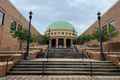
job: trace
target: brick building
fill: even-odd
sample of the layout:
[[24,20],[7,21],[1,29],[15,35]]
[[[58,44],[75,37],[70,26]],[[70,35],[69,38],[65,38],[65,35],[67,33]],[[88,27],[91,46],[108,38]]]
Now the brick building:
[[[120,1],[119,1],[114,5],[104,14],[103,13],[102,20],[102,27],[106,27],[104,26],[108,27],[105,25],[107,25],[112,23],[116,29],[116,30],[120,31]],[[90,34],[94,33],[96,29],[98,26],[98,22],[97,21],[89,27],[83,34]],[[117,38],[119,38],[118,36]]]
[[[120,31],[120,13],[119,15],[120,11],[120,0],[118,0],[118,2],[109,9],[106,13],[102,15],[102,16],[101,24],[103,28],[104,30],[106,26],[107,28],[109,24],[112,24],[117,31]],[[98,26],[98,21],[97,21],[89,27],[83,34],[90,34],[94,33],[96,29]],[[116,37],[112,38],[113,41],[119,41],[120,39],[120,34]]]
[[[17,27],[19,25],[20,25],[25,28],[28,28],[28,22],[20,13],[11,3],[9,0],[0,0],[0,50],[14,50],[18,49],[19,43],[18,45],[18,41],[17,39],[12,37],[10,33],[10,27],[12,22],[16,22]],[[40,35],[40,33],[33,27],[35,26],[32,26],[31,32],[33,33],[31,34]]]

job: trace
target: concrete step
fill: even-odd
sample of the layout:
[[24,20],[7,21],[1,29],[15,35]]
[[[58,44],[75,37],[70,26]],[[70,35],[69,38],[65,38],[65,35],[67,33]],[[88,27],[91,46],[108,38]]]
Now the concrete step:
[[25,63],[20,63],[17,65],[40,65],[44,64],[49,65],[92,65],[90,64],[94,65],[98,65],[107,66],[105,65],[109,66],[112,66],[112,64],[106,63],[81,63],[73,62],[69,63],[59,62],[36,62],[38,63],[34,62],[27,62]]
[[89,59],[75,59],[61,58],[38,58],[40,59],[30,60],[23,60],[20,62],[40,62],[44,61],[53,62],[72,62],[85,63],[89,62],[98,63],[113,63],[110,61],[102,61]]
[[[40,71],[12,71],[8,74],[11,75],[39,75],[43,74],[50,75],[91,75],[91,72],[85,71],[44,71],[46,72]],[[113,73],[107,72],[92,72],[92,75],[116,75],[116,76],[120,75],[120,73],[118,72],[111,72]]]
[[49,49],[47,55],[47,57],[52,58],[86,58],[86,56],[85,55],[75,51],[74,48],[66,49],[58,49],[54,48],[56,49]]
[[[57,71],[55,70],[60,71],[91,71],[91,68],[15,68],[11,70],[18,71],[42,71],[44,69],[46,71]],[[97,71],[102,72],[103,71],[104,72],[108,71],[109,72],[120,72],[120,70],[116,69],[112,69],[108,68],[107,69],[95,68],[97,69],[92,68],[92,71],[97,72]]]
[[[112,64],[112,62],[106,61],[105,62],[101,61],[90,61],[78,60],[80,59],[76,60],[78,59],[74,60],[73,58],[73,62],[71,59],[71,61],[67,61],[67,59],[65,62],[63,58],[63,61],[60,61],[56,59],[52,59],[54,60],[53,62],[51,58],[51,60],[47,59],[43,59],[42,61],[42,59],[39,61],[23,61],[19,63],[21,64],[25,64],[23,63],[28,64],[30,63],[31,65],[32,63],[35,64],[36,63],[37,64],[45,62],[48,63],[58,63],[62,64],[60,63],[65,64],[70,64],[68,63],[73,64],[75,63],[76,65],[76,63],[81,64],[87,64],[88,62],[88,64],[92,62],[92,64]],[[68,60],[69,60],[69,59],[68,58]]]
[[[114,65],[109,61],[91,61],[87,60],[71,59],[41,59],[37,61],[29,61],[31,60],[27,61],[25,60],[21,62],[15,66],[11,70],[9,73],[11,75],[38,75],[43,74],[43,70],[44,72],[44,74],[53,75],[72,75],[70,74],[74,75],[78,74],[79,75],[90,75],[91,72],[91,70],[93,75],[120,75],[120,67],[118,67]],[[91,64],[92,62],[92,66]]]
[[91,67],[96,68],[100,68],[98,67],[103,68],[107,68],[105,67],[110,68],[120,68],[120,67],[117,67],[113,65],[94,65],[86,64],[88,65],[84,64],[43,64],[33,65],[35,64],[27,65],[23,64],[19,64],[14,67],[43,67],[41,66],[50,67],[67,67],[65,68],[69,67],[73,67],[78,68],[76,67],[80,68],[84,67],[87,68]]

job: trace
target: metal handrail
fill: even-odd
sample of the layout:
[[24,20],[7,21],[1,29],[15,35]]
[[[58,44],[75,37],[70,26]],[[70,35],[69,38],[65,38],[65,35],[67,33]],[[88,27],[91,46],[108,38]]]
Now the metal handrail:
[[94,62],[90,61],[90,75],[92,78],[93,74],[93,63]]
[[88,58],[89,58],[87,54],[85,55],[83,50],[82,49],[81,53],[75,45],[74,47],[77,53],[81,54],[82,52],[82,58],[85,58],[83,57],[84,55]]
[[89,74],[91,78],[91,80],[93,80],[93,63],[94,62],[90,61],[90,74]]
[[88,51],[87,53],[85,48],[85,52],[83,51],[86,55],[88,59],[89,58],[91,57],[88,55]]
[[43,58],[46,59],[47,59],[47,61],[42,61],[42,74],[44,77],[45,73],[45,70],[46,66],[45,66],[48,61],[48,55],[49,50],[48,48]]

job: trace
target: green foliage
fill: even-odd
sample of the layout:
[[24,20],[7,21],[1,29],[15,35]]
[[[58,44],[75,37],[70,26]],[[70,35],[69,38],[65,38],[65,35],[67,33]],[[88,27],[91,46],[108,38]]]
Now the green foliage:
[[49,37],[47,35],[43,35],[39,37],[39,42],[38,40],[39,44],[48,44],[49,42]]
[[14,33],[16,30],[16,22],[14,20],[11,24],[10,31],[10,33]]
[[91,40],[94,39],[94,36],[90,35],[80,35],[77,40],[78,42],[83,43]]
[[[19,25],[17,29],[16,27],[17,26],[12,23],[10,28],[10,32],[13,37],[19,39],[17,40],[27,41],[27,39],[29,39],[28,33],[27,29],[23,28],[22,27],[21,25],[21,29]],[[35,36],[30,36],[30,42],[33,43],[31,42],[35,41],[36,37],[35,39]]]
[[113,25],[109,24],[108,28],[102,29],[102,33],[101,34],[100,32],[100,30],[101,29],[97,28],[95,33],[93,34],[91,35],[93,35],[95,40],[99,41],[99,38],[100,34],[102,35],[102,39],[103,41],[107,41],[111,38],[117,36],[118,32],[114,27]]
[[91,40],[95,40],[99,41],[100,37],[100,34],[101,34],[102,35],[102,39],[103,41],[107,41],[111,38],[116,36],[118,33],[118,32],[114,27],[113,25],[109,24],[108,28],[102,29],[102,33],[100,33],[100,28],[99,30],[99,28],[96,29],[95,33],[94,33],[90,35],[80,35],[77,40],[78,42],[82,43],[87,42]]

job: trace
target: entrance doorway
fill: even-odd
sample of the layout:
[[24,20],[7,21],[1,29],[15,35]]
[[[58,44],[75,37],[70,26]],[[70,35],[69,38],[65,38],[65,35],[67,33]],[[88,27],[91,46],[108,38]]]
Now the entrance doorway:
[[66,43],[67,48],[71,48],[71,39],[68,39],[67,38]]
[[51,44],[52,48],[56,48],[56,39],[52,39],[51,43],[52,41],[52,46]]
[[64,48],[64,39],[58,39],[58,48]]

